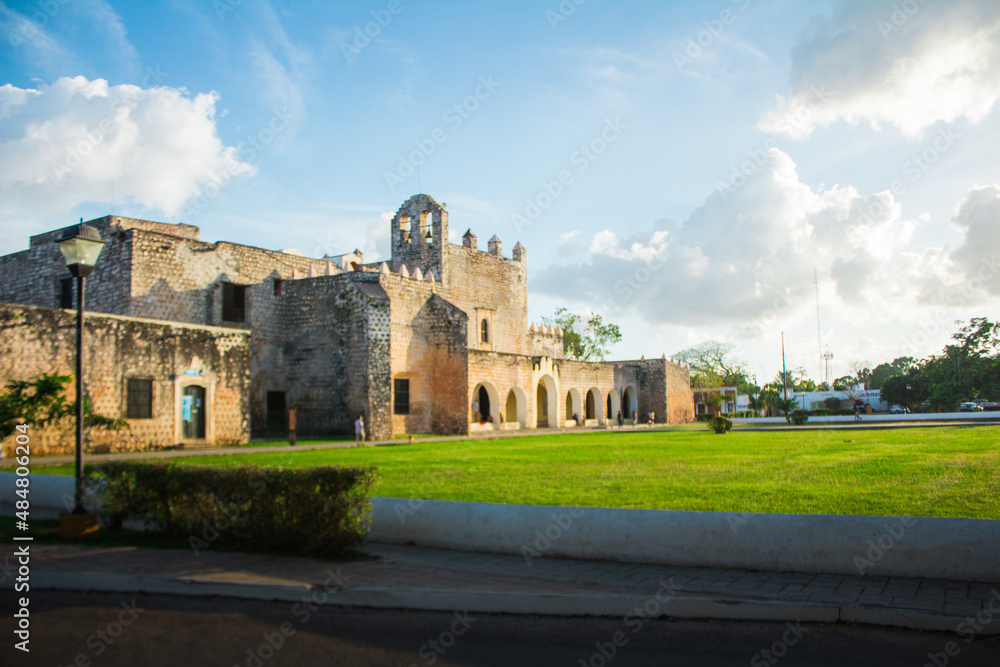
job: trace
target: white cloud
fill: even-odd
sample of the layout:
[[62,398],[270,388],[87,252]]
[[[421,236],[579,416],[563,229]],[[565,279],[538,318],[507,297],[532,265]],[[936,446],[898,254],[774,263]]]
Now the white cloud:
[[976,124],[990,112],[1000,95],[1000,3],[971,0],[951,0],[944,2],[875,3],[868,0],[841,0],[831,16],[815,20],[804,38],[792,51],[791,89],[788,98],[779,97],[777,107],[764,114],[758,124],[762,130],[795,138],[807,137],[815,128],[843,120],[853,125],[865,120],[879,130],[884,123],[894,125],[907,137],[917,137],[934,122],[964,119]]
[[962,302],[989,294],[1000,297],[1000,202],[1000,184],[970,190],[967,197],[961,202],[951,222],[965,234],[965,242],[950,256],[964,271],[966,279],[957,291],[957,300]]
[[109,86],[103,78],[90,81],[80,75],[34,89],[19,89],[9,84],[0,87],[0,116],[5,120],[0,128],[0,190],[7,214],[17,209],[38,213],[61,214],[84,202],[107,201],[113,186],[115,198],[173,215],[206,184],[231,176],[252,173],[254,167],[239,160],[235,148],[224,146],[217,134],[215,120],[216,92],[205,93],[190,97],[186,90],[164,87],[145,89],[132,85]]
[[[578,298],[609,314],[636,313],[652,324],[688,327],[732,326],[741,328],[745,337],[760,333],[761,322],[792,321],[814,310],[814,271],[818,272],[824,310],[831,309],[844,326],[912,321],[929,307],[956,306],[956,295],[982,263],[985,251],[1000,252],[1000,187],[972,191],[955,216],[954,224],[966,233],[967,245],[950,254],[946,248],[929,248],[917,253],[908,248],[921,221],[903,219],[901,206],[889,191],[866,195],[847,185],[815,190],[800,181],[793,160],[779,149],[771,149],[761,169],[739,189],[711,194],[680,228],[664,220],[651,229],[625,238],[607,230],[595,234],[587,247],[589,254],[584,261],[551,266],[540,274],[533,287],[554,296]],[[966,306],[986,297],[980,294],[962,298]],[[992,273],[990,289],[1000,289],[1000,276]]]

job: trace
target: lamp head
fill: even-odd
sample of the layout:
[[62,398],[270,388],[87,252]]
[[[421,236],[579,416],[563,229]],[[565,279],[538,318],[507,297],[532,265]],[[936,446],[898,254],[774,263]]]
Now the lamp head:
[[92,270],[97,261],[104,244],[97,229],[88,225],[80,224],[67,228],[58,244],[70,271],[75,277],[86,277]]

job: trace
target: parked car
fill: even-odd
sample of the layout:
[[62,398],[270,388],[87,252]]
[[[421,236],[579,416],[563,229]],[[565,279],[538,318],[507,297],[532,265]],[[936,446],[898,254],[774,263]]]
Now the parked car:
[[902,405],[892,405],[889,410],[890,414],[907,414],[910,412],[909,409]]
[[983,411],[1000,411],[1000,403],[994,402],[989,402],[981,404]]
[[978,404],[974,402],[964,402],[959,407],[959,412],[982,412],[983,408]]

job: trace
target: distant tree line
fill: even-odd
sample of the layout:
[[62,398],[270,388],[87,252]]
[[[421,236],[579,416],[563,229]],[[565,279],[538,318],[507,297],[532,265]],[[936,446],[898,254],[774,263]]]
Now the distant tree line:
[[723,398],[710,392],[723,386],[736,386],[739,393],[750,396],[750,408],[758,411],[775,409],[784,412],[797,407],[793,399],[783,397],[786,392],[843,391],[850,396],[856,387],[880,391],[884,401],[906,406],[912,410],[926,402],[931,409],[954,409],[962,402],[974,400],[1000,401],[1000,324],[982,317],[971,319],[968,324],[956,321],[960,328],[940,354],[921,359],[905,356],[872,367],[867,361],[855,361],[850,365],[851,373],[835,379],[832,386],[809,379],[804,368],[800,367],[778,373],[773,380],[760,385],[748,375],[746,363],[734,356],[735,344],[709,341],[676,353],[674,358],[691,366],[691,387],[706,394],[706,404],[719,405]]

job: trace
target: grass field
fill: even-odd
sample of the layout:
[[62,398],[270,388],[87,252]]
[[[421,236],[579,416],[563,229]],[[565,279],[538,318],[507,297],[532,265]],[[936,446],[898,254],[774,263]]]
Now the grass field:
[[[706,429],[653,432],[612,432],[405,444],[378,447],[240,454],[173,459],[180,464],[223,466],[250,464],[293,467],[323,465],[377,465],[382,476],[375,495],[486,502],[749,512],[938,516],[1000,519],[1000,426],[868,430],[739,432],[717,437]],[[72,474],[72,466],[35,467],[34,472]]]

